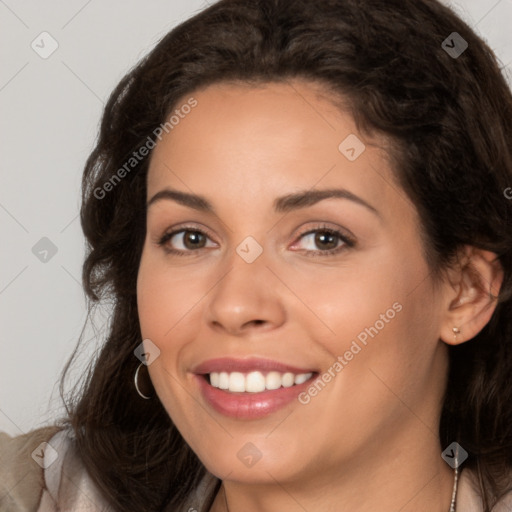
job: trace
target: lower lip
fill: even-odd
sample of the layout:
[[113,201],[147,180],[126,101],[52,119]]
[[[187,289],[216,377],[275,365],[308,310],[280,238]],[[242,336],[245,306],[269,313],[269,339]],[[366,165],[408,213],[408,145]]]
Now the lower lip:
[[317,376],[315,373],[307,382],[286,388],[282,387],[276,390],[268,390],[261,392],[254,393],[244,392],[234,393],[211,386],[208,382],[204,375],[195,375],[198,382],[202,395],[212,408],[223,415],[239,419],[256,419],[264,417],[284,407],[297,398],[299,394],[305,390]]

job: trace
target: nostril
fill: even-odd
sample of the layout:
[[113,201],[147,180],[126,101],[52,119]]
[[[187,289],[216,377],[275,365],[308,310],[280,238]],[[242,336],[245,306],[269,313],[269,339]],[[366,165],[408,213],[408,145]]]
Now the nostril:
[[245,328],[247,328],[255,326],[263,325],[267,324],[267,321],[260,319],[255,319],[257,320],[252,320],[247,322],[242,326]]

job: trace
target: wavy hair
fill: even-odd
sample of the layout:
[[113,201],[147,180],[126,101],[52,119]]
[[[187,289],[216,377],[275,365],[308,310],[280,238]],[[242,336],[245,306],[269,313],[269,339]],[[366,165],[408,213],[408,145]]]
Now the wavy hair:
[[[132,382],[139,361],[132,352],[142,341],[137,309],[136,282],[145,234],[146,179],[150,152],[114,183],[112,179],[184,99],[208,85],[228,81],[252,85],[299,78],[322,85],[335,103],[347,104],[362,133],[382,135],[388,141],[397,179],[420,213],[425,252],[434,276],[453,262],[458,250],[467,244],[496,253],[506,274],[492,319],[478,335],[462,345],[449,347],[450,366],[439,431],[443,447],[455,440],[471,454],[465,465],[477,474],[486,512],[511,485],[507,480],[512,464],[512,229],[512,203],[503,192],[512,186],[512,95],[494,54],[483,40],[451,10],[434,0],[220,0],[171,30],[118,84],[105,106],[98,138],[83,171],[81,222],[88,246],[82,277],[91,315],[96,306],[108,302],[113,308],[105,340],[79,384],[64,398],[63,383],[83,336],[63,371],[60,388],[67,410],[66,424],[72,427],[85,467],[115,512],[176,510],[185,505],[207,470],[181,436],[158,399],[141,400]],[[467,50],[456,59],[441,44],[455,31],[469,44]]]

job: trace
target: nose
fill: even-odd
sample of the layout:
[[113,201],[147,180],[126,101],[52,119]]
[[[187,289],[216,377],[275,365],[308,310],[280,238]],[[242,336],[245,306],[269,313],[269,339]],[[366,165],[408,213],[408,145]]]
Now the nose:
[[207,311],[207,321],[210,328],[224,334],[240,336],[251,333],[256,330],[261,331],[271,330],[279,327],[285,322],[286,313],[282,291],[278,280],[268,268],[264,253],[251,263],[245,261],[235,252],[230,261],[229,268],[207,296],[209,300]]

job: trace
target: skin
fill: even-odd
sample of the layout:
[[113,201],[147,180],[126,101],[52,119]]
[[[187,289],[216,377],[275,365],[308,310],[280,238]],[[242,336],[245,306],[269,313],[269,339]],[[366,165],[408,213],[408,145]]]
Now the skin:
[[[483,281],[497,294],[501,277],[490,253],[467,250],[460,267],[436,284],[424,256],[417,210],[396,182],[382,140],[368,138],[358,132],[351,116],[335,107],[316,84],[297,81],[255,87],[241,84],[215,84],[192,94],[199,104],[154,148],[147,177],[147,200],[166,187],[204,196],[213,204],[216,214],[197,211],[169,199],[156,202],[148,208],[146,238],[139,270],[137,293],[142,336],[158,346],[161,355],[147,368],[159,398],[185,439],[211,473],[222,479],[230,511],[376,511],[447,512],[451,497],[454,471],[443,461],[437,432],[447,370],[447,343],[459,343],[471,338],[488,322],[493,310],[479,290]],[[190,369],[211,357],[264,357],[323,372],[346,352],[357,335],[372,325],[396,302],[403,308],[306,406],[296,402],[259,420],[238,420],[218,414],[202,397]],[[330,199],[285,214],[272,211],[275,197],[311,189],[344,188],[370,204],[377,213],[349,199]],[[310,256],[327,248],[302,234],[325,225],[352,234],[357,243],[332,256]],[[180,233],[166,245],[189,252],[186,256],[169,254],[157,242],[160,236],[184,225],[208,231],[199,250]],[[356,134],[367,148],[355,161],[349,161],[337,148],[349,134]],[[235,250],[250,235],[264,250],[254,262],[246,263]],[[258,448],[262,458],[252,467],[246,467],[236,455],[249,442]],[[222,489],[211,508],[215,512],[226,510]],[[471,263],[478,278],[463,271]],[[451,330],[454,324],[462,330],[456,337]],[[332,247],[344,244],[335,238]]]

